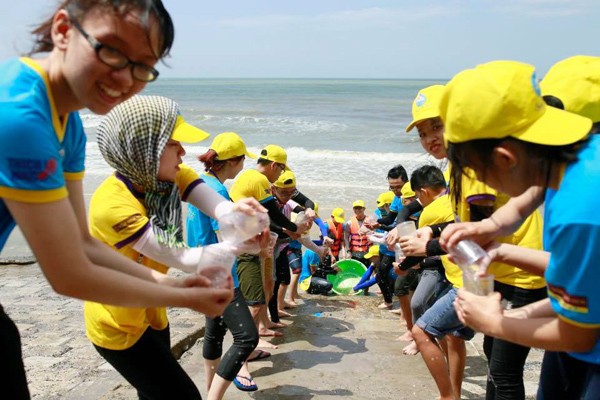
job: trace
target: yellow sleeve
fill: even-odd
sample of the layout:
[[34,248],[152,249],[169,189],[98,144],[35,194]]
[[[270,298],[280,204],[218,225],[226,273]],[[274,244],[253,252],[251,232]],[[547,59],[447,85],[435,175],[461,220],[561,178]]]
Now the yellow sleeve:
[[180,169],[176,175],[175,182],[179,189],[183,201],[187,196],[187,195],[191,189],[199,183],[201,179],[198,173],[192,168],[184,164],[180,164],[179,167]]
[[[480,181],[476,179],[474,171],[467,169],[461,178],[461,202],[456,207],[456,212],[460,221],[465,222],[471,221],[470,207],[469,202],[475,201],[479,198],[485,199],[489,199],[495,204],[498,193],[497,191]],[[494,208],[497,209],[496,204]]]
[[430,204],[424,208],[419,218],[418,224],[420,228],[440,223],[454,221],[454,216],[449,196],[447,194],[437,198]]
[[232,186],[229,193],[232,200],[237,201],[243,198],[250,197],[254,198],[260,202],[266,202],[272,198],[271,187],[270,183],[266,177],[266,176],[255,170],[247,170],[238,177]]
[[148,219],[145,207],[126,187],[122,182],[111,176],[100,185],[93,195],[89,207],[89,223],[92,236],[111,246],[119,248],[127,244],[136,237],[136,234],[143,232],[143,228],[148,224]]

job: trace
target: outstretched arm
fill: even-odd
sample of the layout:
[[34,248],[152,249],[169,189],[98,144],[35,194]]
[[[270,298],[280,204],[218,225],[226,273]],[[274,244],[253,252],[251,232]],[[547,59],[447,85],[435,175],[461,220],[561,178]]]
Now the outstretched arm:
[[482,245],[486,245],[496,237],[500,237],[508,235],[516,231],[530,214],[534,212],[543,202],[544,189],[538,186],[528,188],[524,193],[517,197],[512,198],[503,206],[494,212],[490,217],[477,222],[464,222],[452,224],[444,229],[442,233],[440,243],[446,248],[453,247],[460,241],[464,239],[470,239],[475,241]]
[[204,278],[193,277],[182,280],[175,280],[136,263],[126,258],[90,236],[88,231],[80,181],[69,181],[67,185],[69,190],[69,198],[47,203],[35,204],[4,199],[5,203],[23,232],[38,260],[44,274],[55,291],[67,296],[109,304],[132,307],[155,307],[166,306],[189,307],[209,315],[219,315],[231,299],[231,290],[202,288],[209,282]]

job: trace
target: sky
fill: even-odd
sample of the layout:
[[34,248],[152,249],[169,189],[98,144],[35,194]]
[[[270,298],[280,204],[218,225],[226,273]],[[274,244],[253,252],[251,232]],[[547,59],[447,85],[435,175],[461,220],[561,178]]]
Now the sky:
[[[447,79],[463,69],[497,59],[513,59],[534,64],[540,77],[557,61],[576,54],[600,55],[600,0],[392,0],[384,1],[370,0],[163,0],[175,23],[175,43],[167,63],[157,65],[162,77],[225,78],[292,78]],[[53,0],[36,0],[16,1],[0,0],[0,59],[23,53],[30,49],[31,39],[28,32],[35,24],[51,14],[57,2]]]

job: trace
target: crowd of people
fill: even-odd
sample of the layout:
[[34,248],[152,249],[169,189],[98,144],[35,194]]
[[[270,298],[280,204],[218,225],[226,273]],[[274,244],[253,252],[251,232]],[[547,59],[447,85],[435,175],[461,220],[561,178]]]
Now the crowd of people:
[[[317,202],[301,192],[284,148],[272,143],[256,154],[249,152],[242,137],[233,131],[216,135],[196,166],[182,165],[183,145],[208,139],[208,133],[187,123],[175,100],[137,94],[158,76],[155,64],[170,53],[175,27],[160,0],[85,1],[65,0],[48,20],[35,29],[36,43],[29,57],[14,58],[0,64],[0,117],[4,123],[0,136],[0,248],[18,223],[48,280],[57,293],[85,300],[85,331],[94,348],[136,389],[140,399],[201,399],[200,391],[172,355],[166,307],[188,307],[207,315],[203,351],[207,399],[222,399],[231,382],[242,391],[258,390],[247,363],[270,357],[268,337],[282,336],[290,309],[299,306],[299,289],[311,295],[330,295],[333,287],[327,276],[339,272],[340,260],[351,258],[365,265],[370,283],[376,283],[383,299],[378,309],[398,312],[407,326],[399,339],[409,342],[402,353],[422,356],[442,399],[460,399],[466,359],[466,343],[478,331],[485,335],[484,349],[488,364],[486,399],[524,399],[523,370],[530,347],[545,349],[538,392],[538,399],[592,399],[600,397],[600,313],[593,265],[600,259],[599,226],[593,189],[600,180],[600,131],[600,57],[575,56],[556,63],[539,83],[533,66],[515,61],[493,61],[461,72],[444,85],[424,87],[415,95],[408,132],[416,130],[425,152],[449,165],[445,172],[432,165],[421,165],[409,174],[401,164],[391,167],[384,178],[390,190],[377,196],[374,216],[367,216],[364,199],[353,201],[349,219],[342,206],[321,219]],[[18,328],[0,306],[0,383],[7,398],[29,399]],[[82,187],[86,139],[78,110],[85,108],[105,116],[97,132],[98,147],[107,163],[116,171],[94,191],[87,216]],[[477,274],[494,278],[494,294],[482,296],[465,290],[462,265],[448,253],[468,238],[486,249],[489,261]],[[264,229],[241,243],[224,240],[225,222],[234,213],[271,222]],[[224,352],[223,338],[230,330],[234,344]],[[188,273],[182,279],[165,273],[172,267]],[[242,171],[246,157],[256,160],[256,167]],[[189,204],[185,224],[182,201]]]

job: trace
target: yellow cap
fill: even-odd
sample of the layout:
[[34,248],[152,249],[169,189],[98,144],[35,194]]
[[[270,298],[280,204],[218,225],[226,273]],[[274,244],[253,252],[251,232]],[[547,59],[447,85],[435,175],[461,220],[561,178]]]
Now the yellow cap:
[[270,161],[285,165],[285,169],[289,171],[289,167],[287,165],[287,154],[285,150],[280,146],[271,144],[262,149],[260,154],[260,158]]
[[440,100],[445,90],[445,86],[441,85],[433,85],[420,90],[413,102],[412,107],[412,116],[413,120],[411,122],[406,128],[406,132],[411,131],[415,125],[427,119],[439,117],[440,116],[439,107]]
[[195,143],[204,140],[210,136],[210,134],[185,122],[185,121],[181,115],[178,115],[175,124],[171,139],[184,143]]
[[273,184],[275,187],[282,188],[295,188],[296,186],[296,179],[294,173],[290,170],[285,170]]
[[533,65],[512,61],[494,61],[460,72],[447,84],[445,93],[440,104],[440,113],[445,125],[444,138],[446,142],[460,143],[477,139],[486,139],[512,137],[523,141],[545,145],[564,145],[576,142],[584,138],[590,130],[592,121],[584,117],[551,107],[547,107],[542,98]]
[[359,207],[366,208],[365,203],[363,200],[357,200],[353,202],[352,207],[354,208]]
[[408,183],[405,183],[401,190],[402,199],[403,198],[408,198],[415,197],[416,195],[411,186],[410,182],[406,182]]
[[254,159],[258,157],[255,154],[248,152],[245,144],[241,137],[237,133],[231,132],[225,132],[217,135],[210,146],[210,149],[214,150],[217,154],[217,159],[222,161],[245,155]]
[[345,221],[345,213],[343,209],[341,208],[336,208],[332,210],[331,216],[336,222],[340,223],[344,223]]
[[381,193],[378,197],[376,201],[377,203],[377,207],[381,207],[385,205],[386,204],[391,204],[395,196],[393,192],[392,191],[388,191],[388,192]]
[[565,110],[591,119],[594,122],[600,122],[600,57],[577,55],[563,60],[553,65],[540,83],[542,95],[551,95],[560,99],[565,106]]
[[379,245],[372,245],[364,256],[365,259],[369,259],[375,256],[379,256],[380,254],[379,249]]

